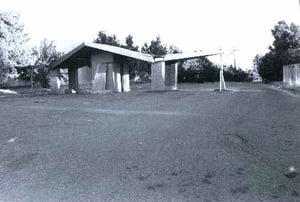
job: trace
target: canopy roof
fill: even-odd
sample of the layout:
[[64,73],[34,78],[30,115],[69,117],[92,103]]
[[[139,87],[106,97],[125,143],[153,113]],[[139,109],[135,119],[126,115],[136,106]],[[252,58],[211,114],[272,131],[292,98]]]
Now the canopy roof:
[[143,61],[152,63],[161,61],[170,62],[174,61],[185,60],[202,57],[220,54],[222,52],[206,52],[200,51],[187,53],[168,54],[164,56],[158,57],[152,55],[130,50],[123,48],[109,45],[94,43],[82,43],[59,59],[56,63],[52,65],[52,69],[61,68],[66,68],[75,66],[79,67],[81,66],[85,66],[90,64],[91,53],[98,51],[102,51],[107,52],[126,57],[132,58]]

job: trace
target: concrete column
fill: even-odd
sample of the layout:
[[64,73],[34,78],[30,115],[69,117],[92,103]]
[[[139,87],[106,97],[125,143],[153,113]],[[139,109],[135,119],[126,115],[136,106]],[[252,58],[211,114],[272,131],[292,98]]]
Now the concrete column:
[[300,64],[294,64],[292,65],[287,65],[283,66],[283,82],[286,87],[291,88],[299,88],[300,86]]
[[79,68],[78,69],[78,80],[79,84],[86,84],[91,82],[92,80],[92,69],[90,67],[86,66]]
[[291,80],[290,84],[293,88],[295,86],[296,78],[295,70],[296,70],[295,66],[293,65],[291,65],[288,67],[290,71],[289,74],[289,76]]
[[108,65],[107,63],[106,78],[106,85],[105,89],[108,90],[114,90],[114,70],[113,63],[109,63]]
[[172,88],[172,90],[178,90],[177,83],[178,85],[178,63],[175,63],[174,66],[174,84]]
[[69,82],[69,89],[72,90],[72,89],[76,91],[77,93],[79,89],[78,76],[78,68],[74,67],[73,68],[69,68],[68,70]]
[[93,85],[93,89],[94,91],[113,90],[113,65],[112,67],[113,59],[113,55],[112,53],[99,51],[100,52],[94,51],[96,52],[91,53],[91,57],[92,75],[93,80],[94,78]]
[[177,90],[177,80],[178,70],[177,63],[172,64],[166,65],[165,81],[166,89],[169,90]]
[[121,74],[120,72],[121,70],[120,65],[116,63],[114,63],[113,66],[113,82],[114,92],[122,92]]
[[165,62],[156,62],[151,64],[151,68],[152,82],[151,80],[152,86],[152,90],[159,90],[157,91],[165,90]]
[[287,66],[283,66],[283,83],[286,84],[287,82]]
[[51,92],[57,94],[59,94],[61,91],[61,86],[60,73],[60,69],[58,68],[59,69],[50,70],[50,84]]
[[292,66],[289,65],[285,67],[286,71],[286,73],[285,78],[286,76],[285,80],[287,84],[287,87],[292,87],[293,86],[292,75]]
[[92,73],[92,77],[93,79],[97,71],[98,64],[102,64],[105,65],[103,64],[113,63],[113,55],[112,53],[104,52],[93,52],[95,53],[91,53],[91,59]]
[[97,67],[95,73],[94,79],[93,81],[93,85],[92,87],[93,91],[100,91],[105,90],[106,82],[106,77],[107,65],[105,64],[99,64],[98,62]]
[[91,90],[92,88],[92,68],[88,66],[85,66],[78,68],[78,82],[81,90]]
[[295,64],[295,71],[296,79],[295,77],[296,81],[295,83],[296,87],[300,87],[300,64]]
[[123,65],[123,69],[122,80],[122,84],[123,92],[129,92],[130,90],[130,80],[129,71],[129,67],[127,65]]

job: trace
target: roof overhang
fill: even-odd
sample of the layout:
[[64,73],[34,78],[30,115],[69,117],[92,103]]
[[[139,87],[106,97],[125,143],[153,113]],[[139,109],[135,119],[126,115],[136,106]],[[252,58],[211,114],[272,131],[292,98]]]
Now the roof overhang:
[[166,62],[178,61],[194,59],[197,58],[210,56],[222,54],[222,52],[218,51],[194,51],[196,52],[184,53],[168,54],[160,58],[155,58],[155,62],[163,61]]
[[59,59],[57,62],[52,65],[52,69],[61,68],[65,68],[69,66],[80,65],[85,66],[83,65],[88,65],[88,64],[90,60],[90,54],[95,51],[102,51],[112,53],[118,55],[136,59],[139,60],[152,63],[154,62],[154,59],[152,55],[148,54],[141,53],[136,51],[132,51],[127,49],[109,45],[93,43],[82,43]]
[[199,51],[187,53],[168,54],[160,57],[156,57],[152,55],[130,50],[123,48],[109,45],[93,43],[83,43],[78,46],[60,58],[57,62],[52,65],[51,69],[62,68],[67,68],[76,66],[78,67],[83,66],[90,65],[90,59],[92,52],[99,51],[109,52],[113,54],[131,58],[151,63],[160,62],[173,62],[192,59],[209,56],[221,54],[221,51]]

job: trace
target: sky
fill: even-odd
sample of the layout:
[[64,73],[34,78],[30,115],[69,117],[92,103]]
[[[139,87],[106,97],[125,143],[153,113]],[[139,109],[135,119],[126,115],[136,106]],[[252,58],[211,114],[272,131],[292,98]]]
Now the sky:
[[[233,64],[234,58],[231,50],[236,49],[235,56],[237,65],[244,69],[251,69],[253,57],[257,54],[262,54],[266,53],[273,40],[271,30],[278,21],[284,20],[288,23],[294,22],[300,26],[300,7],[299,0],[86,0],[82,1],[60,0],[0,0],[0,10],[8,10],[18,12],[25,27],[25,32],[29,34],[30,42],[33,46],[38,46],[41,40],[45,38],[54,41],[59,51],[67,52],[81,43],[93,41],[99,31],[104,31],[108,34],[115,34],[121,42],[125,42],[125,37],[130,33],[133,37],[134,43],[140,47],[146,42],[150,41],[159,35],[164,44],[177,46],[184,52],[192,52],[196,50],[216,50],[220,49],[224,50],[223,62],[228,65]],[[220,57],[212,57],[211,60],[218,63]]]

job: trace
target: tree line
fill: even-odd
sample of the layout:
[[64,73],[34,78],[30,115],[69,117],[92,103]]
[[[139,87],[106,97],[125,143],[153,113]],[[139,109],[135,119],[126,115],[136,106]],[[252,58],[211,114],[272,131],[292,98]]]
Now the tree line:
[[264,55],[256,55],[253,61],[254,66],[254,70],[258,71],[259,74],[265,82],[274,81],[282,81],[283,77],[283,66],[290,64],[300,63],[300,31],[299,26],[293,23],[288,24],[284,21],[279,21],[274,27],[271,31],[271,33],[274,39],[273,43],[268,48],[268,52]]

